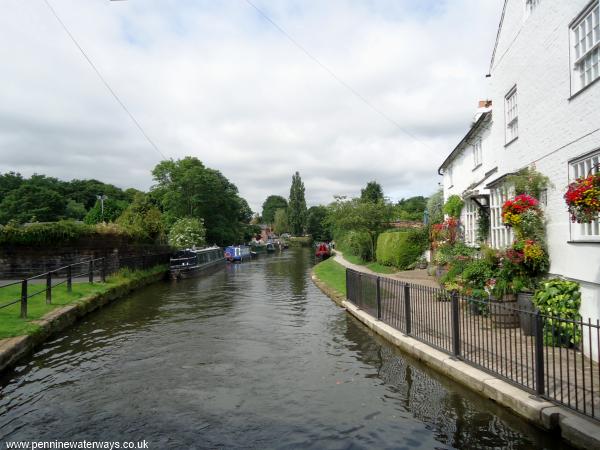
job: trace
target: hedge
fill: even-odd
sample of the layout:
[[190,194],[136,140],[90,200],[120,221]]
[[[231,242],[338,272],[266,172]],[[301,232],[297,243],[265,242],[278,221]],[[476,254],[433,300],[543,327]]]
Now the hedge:
[[336,245],[342,252],[351,254],[352,255],[358,257],[364,261],[371,261],[373,257],[372,241],[369,233],[365,231],[349,231],[336,239]]
[[377,249],[376,254],[378,263],[389,266],[394,266],[400,269],[405,270],[419,259],[427,247],[428,243],[427,231],[419,229],[407,231],[393,231],[380,234],[377,241]]
[[143,242],[148,241],[148,237],[135,234],[115,224],[105,224],[89,225],[73,221],[58,221],[60,222],[38,223],[30,224],[25,226],[9,224],[5,226],[0,226],[0,245],[37,246],[57,245],[76,241],[82,238],[90,238],[96,236],[119,236],[126,237],[136,242]]

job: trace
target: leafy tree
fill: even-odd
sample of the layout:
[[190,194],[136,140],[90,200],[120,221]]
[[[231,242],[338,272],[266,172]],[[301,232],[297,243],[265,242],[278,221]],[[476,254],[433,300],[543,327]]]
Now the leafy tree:
[[388,228],[393,214],[393,210],[392,206],[385,202],[381,201],[377,203],[367,202],[357,199],[348,200],[343,197],[337,197],[335,202],[329,207],[330,213],[327,220],[333,229],[336,240],[351,232],[356,233],[367,233],[370,238],[371,244],[370,254],[375,258],[375,250],[377,237],[383,231]]
[[101,201],[97,200],[93,208],[89,210],[84,219],[85,224],[94,224],[104,222],[114,222],[123,212],[128,206],[127,202],[110,198],[104,200],[104,204],[102,207]]
[[305,198],[305,188],[298,171],[293,176],[290,191],[288,213],[288,219],[290,224],[291,230],[294,235],[302,235],[306,226],[306,220],[307,210]]
[[11,171],[0,175],[0,203],[8,193],[19,188],[24,181],[20,173],[16,173]]
[[168,239],[169,245],[174,248],[181,249],[204,246],[206,243],[205,237],[206,233],[202,219],[186,217],[177,220],[171,228]]
[[101,194],[107,196],[110,200],[125,201],[129,204],[133,199],[133,195],[113,185],[104,183],[95,179],[83,180],[75,179],[68,182],[63,182],[62,190],[65,197],[76,201],[83,204],[87,210],[93,208],[97,201],[97,196]]
[[244,235],[245,225],[250,221],[252,212],[245,201],[239,197],[237,187],[218,171],[205,167],[201,161],[193,157],[186,157],[178,161],[170,160],[160,162],[154,169],[152,173],[157,184],[152,188],[152,197],[157,199],[162,207],[168,226],[174,223],[180,218],[187,217],[199,219],[203,218],[206,231],[206,240],[210,243],[224,244],[241,241]]
[[307,216],[307,233],[311,235],[315,241],[328,241],[332,239],[330,228],[327,223],[328,213],[328,209],[324,206],[313,206],[308,209]]
[[280,234],[290,231],[288,230],[290,229],[286,210],[281,208],[275,212],[274,225],[274,229],[275,233]]
[[367,183],[365,188],[361,190],[361,201],[369,202],[374,203],[382,202],[384,200],[384,196],[382,188],[380,184],[375,181],[371,181]]
[[46,183],[38,183],[24,182],[18,188],[11,191],[5,196],[0,204],[0,223],[5,224],[12,220],[20,223],[40,221],[38,222],[44,222],[57,221],[65,215],[66,199],[58,192],[48,187]]
[[419,221],[423,219],[423,216],[427,206],[427,198],[420,196],[416,196],[405,199],[401,199],[396,205],[394,209],[395,209],[395,218],[402,220],[408,220]]
[[116,222],[126,230],[138,235],[143,235],[153,239],[161,238],[164,233],[164,224],[162,218],[162,214],[160,210],[151,200],[149,196],[143,193],[136,193],[131,204],[126,208]]
[[262,219],[265,224],[274,224],[275,214],[278,209],[282,209],[286,210],[288,207],[288,203],[286,199],[280,196],[276,195],[270,195],[265,201],[262,206]]
[[66,204],[65,213],[66,218],[70,219],[81,220],[86,216],[87,212],[85,207],[83,203],[80,203],[72,199],[69,199]]

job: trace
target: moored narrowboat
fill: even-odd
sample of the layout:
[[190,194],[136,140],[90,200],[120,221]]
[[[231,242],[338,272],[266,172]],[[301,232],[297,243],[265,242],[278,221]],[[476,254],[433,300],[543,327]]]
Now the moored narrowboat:
[[330,249],[328,244],[326,243],[320,243],[316,245],[315,257],[319,259],[326,259],[330,257],[331,255]]
[[216,265],[225,261],[221,248],[217,246],[207,248],[180,250],[173,255],[170,260],[170,277],[173,279],[188,278],[196,276],[206,269]]
[[224,255],[226,260],[230,262],[241,262],[244,260],[251,258],[251,250],[249,246],[243,245],[236,246],[229,246],[225,248]]

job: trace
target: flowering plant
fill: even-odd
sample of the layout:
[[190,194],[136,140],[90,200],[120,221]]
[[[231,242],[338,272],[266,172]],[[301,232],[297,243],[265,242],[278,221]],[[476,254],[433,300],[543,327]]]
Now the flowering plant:
[[454,245],[458,236],[458,220],[451,217],[446,219],[443,223],[439,224],[433,224],[431,231],[431,240],[435,246],[439,246],[441,244],[445,244]]
[[510,226],[517,226],[521,223],[523,214],[528,211],[534,210],[538,210],[539,203],[538,200],[531,196],[526,194],[516,195],[515,199],[510,199],[505,202],[502,207],[502,220],[505,225]]
[[589,223],[597,219],[600,212],[600,172],[586,177],[581,177],[569,184],[568,189],[564,196],[572,222],[583,223]]

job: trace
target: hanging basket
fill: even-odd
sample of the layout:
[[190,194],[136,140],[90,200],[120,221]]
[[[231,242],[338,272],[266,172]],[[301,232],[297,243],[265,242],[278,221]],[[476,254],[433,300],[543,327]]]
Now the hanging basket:
[[583,223],[590,223],[598,219],[600,212],[600,163],[592,166],[587,176],[578,178],[573,182],[569,184],[567,191],[564,196],[572,222]]

